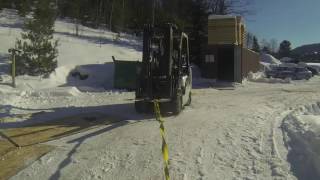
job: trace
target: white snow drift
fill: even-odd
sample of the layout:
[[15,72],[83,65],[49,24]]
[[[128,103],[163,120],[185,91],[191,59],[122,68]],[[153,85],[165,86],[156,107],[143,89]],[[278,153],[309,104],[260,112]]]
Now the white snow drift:
[[320,102],[315,104],[304,106],[293,112],[288,115],[284,120],[282,127],[288,138],[286,139],[289,147],[289,151],[288,160],[292,163],[292,168],[297,177],[301,179],[305,179],[314,180],[319,179],[320,175],[320,111]]

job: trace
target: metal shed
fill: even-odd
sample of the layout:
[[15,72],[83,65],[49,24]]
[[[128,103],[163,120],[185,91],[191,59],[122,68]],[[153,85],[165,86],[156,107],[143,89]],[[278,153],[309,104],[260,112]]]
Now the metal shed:
[[210,78],[224,81],[235,82],[240,82],[241,84],[243,78],[247,76],[250,71],[254,72],[258,71],[259,67],[259,54],[256,53],[248,49],[244,48],[245,36],[245,26],[241,17],[239,16],[218,15],[214,15],[209,17],[208,24],[208,44],[206,52],[206,56],[202,64],[202,76],[206,78]]

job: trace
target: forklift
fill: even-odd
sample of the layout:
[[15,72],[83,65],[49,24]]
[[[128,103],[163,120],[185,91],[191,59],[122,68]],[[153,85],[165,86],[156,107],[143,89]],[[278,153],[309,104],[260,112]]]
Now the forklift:
[[138,70],[137,86],[136,89],[135,108],[138,113],[148,113],[152,111],[153,103],[156,99],[160,104],[161,112],[172,113],[176,115],[180,113],[184,107],[191,104],[192,72],[189,57],[189,42],[187,34],[178,30],[176,25],[168,23],[162,26],[156,27],[149,25],[145,25],[143,37],[143,57],[141,66]]

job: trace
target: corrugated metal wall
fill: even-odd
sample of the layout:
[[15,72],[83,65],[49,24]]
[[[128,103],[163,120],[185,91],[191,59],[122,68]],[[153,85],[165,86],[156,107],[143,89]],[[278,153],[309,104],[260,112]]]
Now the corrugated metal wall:
[[259,54],[255,52],[237,45],[208,45],[206,61],[202,63],[202,76],[206,78],[218,79],[219,80],[237,82],[241,83],[243,78],[248,76],[249,72],[255,72],[259,71],[259,64],[260,58]]
[[246,48],[242,48],[242,77],[247,77],[250,71],[251,72],[255,72],[259,71],[260,63],[260,58],[259,54],[253,51]]
[[221,18],[221,17],[216,19],[214,18],[208,20],[208,44],[211,45],[221,45],[225,44],[232,45],[242,45],[245,41],[245,27],[241,16],[226,16],[225,18]]
[[240,46],[234,46],[234,60],[233,58],[234,62],[234,77],[233,81],[236,82],[237,82],[241,83],[242,81],[242,47]]
[[209,45],[226,44],[236,44],[237,42],[237,35],[236,23],[236,19],[234,18],[230,18],[226,19],[210,19],[208,22],[208,43]]

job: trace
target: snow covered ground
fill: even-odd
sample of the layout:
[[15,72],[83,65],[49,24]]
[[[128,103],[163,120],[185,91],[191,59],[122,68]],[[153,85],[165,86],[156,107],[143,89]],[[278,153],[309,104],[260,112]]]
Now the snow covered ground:
[[[158,123],[149,115],[142,115],[135,113],[133,105],[134,93],[112,89],[112,71],[111,55],[121,58],[136,60],[140,58],[139,41],[132,38],[124,37],[121,42],[114,43],[112,33],[99,31],[83,27],[82,35],[87,37],[73,37],[72,33],[74,25],[63,21],[57,21],[56,26],[57,30],[56,37],[61,39],[59,62],[59,69],[47,79],[26,76],[18,78],[18,88],[14,89],[7,85],[10,80],[6,74],[2,75],[4,82],[0,82],[0,108],[1,128],[15,127],[30,123],[54,119],[72,114],[99,112],[121,118],[121,122],[109,125],[102,125],[98,128],[46,143],[56,146],[54,150],[11,178],[12,180],[29,179],[48,179],[52,180],[61,179],[108,179],[112,180],[143,179],[163,179],[161,149],[161,141]],[[319,102],[320,94],[320,78],[316,77],[308,81],[294,81],[288,84],[246,81],[243,85],[238,84],[218,83],[202,79],[194,73],[193,103],[178,116],[166,117],[165,122],[169,147],[171,179],[179,180],[262,179],[297,179],[301,170],[292,159],[292,149],[298,148],[284,135],[291,130],[301,134],[308,132],[316,132],[319,123],[317,116],[319,110],[311,111],[298,111],[301,107]],[[11,11],[0,13],[0,55],[2,65],[7,65],[6,58],[8,48],[13,46],[15,38],[19,36],[20,30],[14,20],[18,19]],[[68,80],[68,73],[80,65],[81,71],[102,73],[94,74],[94,78],[86,82],[74,79]],[[298,117],[305,115],[313,120],[302,121],[313,125],[301,124],[286,117],[296,111]],[[316,141],[318,136],[298,136],[305,138],[304,142],[311,142]],[[97,43],[96,39],[103,34],[105,43]],[[36,112],[44,112],[30,119],[27,115]],[[317,166],[309,165],[317,170]]]
[[[215,88],[199,87],[193,90],[193,101],[191,106],[186,108],[179,116],[165,118],[170,157],[170,170],[172,179],[297,179],[291,169],[291,163],[287,160],[290,149],[283,140],[281,125],[283,119],[292,111],[302,105],[317,102],[320,96],[318,91],[320,79],[316,78],[306,82],[295,82],[291,84],[272,84],[248,82],[242,86],[238,86],[233,90],[219,90]],[[38,116],[38,119],[50,118],[56,118],[70,112],[102,112],[121,118],[125,120],[116,124],[105,126],[48,143],[57,147],[56,149],[17,174],[12,179],[70,179],[162,179],[161,140],[159,134],[158,123],[150,117],[134,113],[133,103],[130,99],[134,98],[134,93],[128,92],[116,93],[82,93],[76,96],[52,96],[46,101],[37,96],[21,97],[18,108],[10,105],[9,111],[36,111],[42,109],[50,112]],[[19,123],[12,122],[3,124],[8,126],[19,125]],[[63,105],[70,104],[69,108]]]

